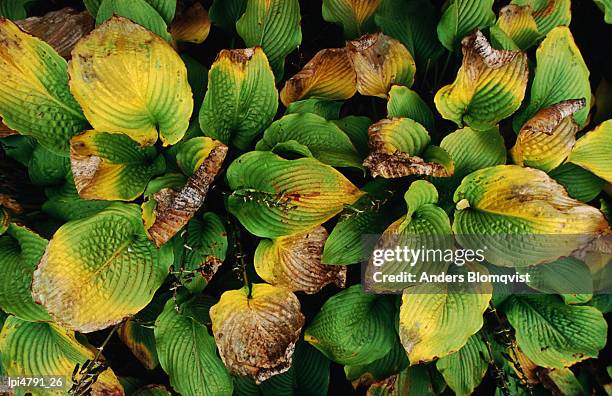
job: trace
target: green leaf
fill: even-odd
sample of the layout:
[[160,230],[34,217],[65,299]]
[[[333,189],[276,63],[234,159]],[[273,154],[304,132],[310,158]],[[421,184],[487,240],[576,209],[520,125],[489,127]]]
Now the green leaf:
[[608,0],[594,0],[595,4],[604,12],[604,19],[607,24],[612,24],[612,3]]
[[[453,231],[457,236],[457,241],[465,248],[481,249],[487,245],[484,256],[491,264],[513,267],[522,267],[552,261],[562,256],[570,255],[572,251],[581,247],[601,232],[605,232],[608,227],[607,222],[599,210],[569,197],[565,189],[543,172],[532,168],[525,168],[514,165],[499,165],[476,171],[466,176],[454,194],[456,209],[454,217]],[[517,244],[523,247],[519,250],[516,249]]]
[[586,98],[586,106],[574,114],[574,118],[581,128],[585,125],[591,104],[591,91],[589,81],[589,71],[576,45],[569,29],[565,25],[551,30],[536,51],[537,66],[531,89],[527,106],[514,117],[513,124],[514,130],[518,132],[526,121],[530,119],[539,111],[556,103],[566,100],[580,98]]
[[183,265],[183,269],[187,271],[194,271],[193,276],[184,276],[180,277],[181,281],[187,288],[190,292],[195,294],[200,292],[204,289],[226,257],[228,246],[228,241],[227,234],[223,220],[219,216],[212,212],[206,212],[200,218],[195,217],[190,220],[186,228],[185,245],[189,247],[184,253]]
[[305,331],[304,339],[311,344],[334,362],[345,365],[362,365],[370,363],[385,356],[392,348],[397,336],[393,327],[394,306],[391,300],[386,296],[367,294],[362,291],[361,285],[355,285],[329,298]]
[[[187,78],[193,94],[194,104],[194,109],[199,109],[203,102],[208,83],[208,68],[187,54],[183,53],[181,57],[187,69]],[[186,137],[189,135],[189,129],[186,133]],[[191,123],[190,128],[191,130]]]
[[443,138],[440,147],[446,150],[454,162],[455,172],[455,177],[460,178],[477,170],[492,166],[506,164],[506,149],[504,145],[504,141],[497,127],[483,131],[477,131],[469,127],[465,127],[449,134]]
[[85,6],[90,13],[91,15],[95,17],[97,13],[101,3],[104,0],[83,0]]
[[167,24],[170,24],[173,20],[175,16],[175,12],[177,7],[177,0],[146,0],[163,18]]
[[217,57],[210,70],[208,80],[208,88],[199,115],[200,126],[205,135],[222,141],[227,144],[231,141],[235,146],[243,150],[247,149],[255,137],[271,123],[278,106],[278,93],[274,84],[274,76],[270,68],[266,55],[260,48],[237,50],[222,50]]
[[227,170],[227,177],[230,188],[235,191],[228,199],[227,204],[228,210],[239,219],[249,232],[261,237],[274,238],[306,231],[326,221],[341,211],[345,206],[353,203],[364,194],[335,169],[312,158],[302,158],[294,160],[285,160],[270,152],[255,151],[243,155],[234,161]]
[[442,358],[435,363],[438,370],[442,375],[451,389],[459,396],[465,396],[470,395],[483,379],[487,371],[491,359],[486,345],[482,339],[480,334],[478,333],[469,338],[467,342],[459,351]]
[[434,382],[436,379],[427,366],[423,365],[408,367],[396,375],[390,377],[382,381],[372,384],[368,390],[368,396],[393,396],[418,395],[433,396],[440,393],[435,389],[436,384]]
[[96,17],[96,26],[100,25],[115,15],[125,17],[143,26],[169,42],[172,42],[172,38],[167,29],[167,23],[157,11],[157,10],[144,0],[103,0],[99,7]]
[[520,49],[508,35],[496,25],[492,25],[489,29],[490,40],[493,48],[498,49],[506,50],[519,51]]
[[0,116],[8,127],[22,134],[35,137],[41,145],[59,155],[68,156],[68,142],[70,137],[86,129],[87,122],[78,105],[70,93],[68,85],[67,62],[57,54],[53,48],[44,42],[24,32],[9,20],[3,19],[0,22]]
[[364,251],[362,240],[364,234],[374,234],[381,233],[389,224],[391,220],[386,215],[383,205],[389,197],[389,192],[384,190],[390,187],[385,179],[377,179],[365,185],[363,189],[367,194],[362,197],[343,214],[325,242],[323,253],[321,260],[323,264],[338,265],[345,265],[357,263],[366,260],[368,256]]
[[[438,249],[444,251],[453,247],[450,242],[451,226],[449,218],[446,212],[436,205],[438,198],[438,192],[432,184],[424,180],[416,180],[410,184],[409,188],[404,195],[407,207],[406,214],[395,221],[385,230],[374,248],[379,251],[383,249],[395,249],[395,246],[403,246],[409,249],[421,249],[424,244],[430,249]],[[365,282],[369,289],[378,292],[400,292],[404,287],[413,286],[415,283],[407,282],[403,283],[397,282],[393,283],[376,281],[379,275],[391,275],[410,272],[419,276],[421,272],[439,273],[446,270],[448,264],[437,259],[421,260],[413,266],[407,265],[406,261],[398,260],[385,260],[384,265],[380,266],[374,261],[375,257],[371,257],[365,272]]]
[[62,183],[64,181],[70,170],[70,162],[68,158],[54,154],[54,153],[40,145],[36,145],[28,164],[28,174],[32,183],[45,186]]
[[84,332],[89,332],[105,328],[121,321],[127,316],[138,312],[150,302],[156,290],[160,287],[167,275],[169,266],[172,262],[172,251],[167,247],[158,250],[145,234],[139,207],[131,204],[114,203],[100,212],[89,217],[68,222],[58,229],[51,240],[33,276],[32,294],[47,310],[56,321],[69,328]]
[[382,32],[399,40],[408,49],[415,59],[417,64],[417,69],[424,70],[439,58],[443,50],[436,35],[436,25],[437,17],[435,7],[427,0],[382,0],[375,14],[375,22]]
[[526,356],[539,366],[550,368],[564,368],[591,357],[596,357],[598,353],[606,344],[607,330],[607,324],[601,313],[594,307],[567,305],[556,296],[544,295],[511,296],[504,304],[503,308],[510,323],[515,330],[515,335],[519,346]]
[[303,341],[299,341],[296,345],[292,366],[288,371],[274,376],[257,385],[254,380],[248,377],[234,377],[235,395],[246,396],[291,396],[295,395],[308,396],[324,395],[328,393],[330,377],[330,361],[316,349],[309,344]]
[[366,382],[377,381],[385,379],[404,370],[409,364],[406,352],[398,338],[389,352],[383,357],[365,365],[359,365],[345,366],[344,369],[347,380],[351,381],[354,386]]
[[600,177],[608,182],[612,182],[612,119],[604,122],[597,127],[580,138],[577,142],[569,156],[567,161],[576,164]]
[[461,40],[476,28],[482,29],[491,25],[495,22],[495,15],[492,10],[493,0],[450,0],[443,13],[437,27],[437,32],[439,40],[449,51],[453,51],[458,47]]
[[434,130],[434,119],[432,111],[416,92],[405,86],[394,85],[389,92],[389,99],[387,105],[387,117],[389,118],[400,117],[409,118],[421,124],[428,130]]
[[348,116],[341,119],[332,121],[341,129],[342,129],[349,138],[359,153],[360,157],[366,157],[369,152],[368,141],[368,131],[369,127],[372,123],[372,121],[369,117],[361,116]]
[[31,293],[32,275],[47,246],[47,241],[33,232],[24,227],[13,224],[9,224],[7,231],[0,238],[0,263],[2,263],[2,271],[0,271],[0,308],[7,313],[12,314],[24,320],[35,321],[46,321],[51,319],[44,309],[34,301]]
[[80,199],[71,172],[69,172],[63,185],[56,187],[52,187],[45,189],[45,193],[48,199],[42,206],[42,212],[61,220],[68,221],[90,216],[102,210],[113,203],[109,201]]
[[[172,148],[176,148],[176,162],[179,167],[186,176],[192,177],[198,170],[209,156],[213,150],[220,146],[219,142],[208,137],[199,136],[181,142]],[[178,190],[183,185],[178,185]]]
[[343,104],[342,102],[323,99],[311,98],[293,102],[288,105],[284,115],[293,114],[312,113],[320,116],[328,120],[338,120],[341,108]]
[[602,190],[605,184],[604,180],[584,169],[572,163],[565,163],[550,172],[549,175],[559,183],[564,186],[570,196],[583,202],[588,202],[596,198]]
[[0,146],[9,158],[13,159],[24,166],[28,166],[33,154],[33,152],[37,145],[36,140],[31,137],[20,135],[10,135],[4,138],[0,138]]
[[[87,362],[94,358],[95,348],[90,345],[82,345],[75,337],[75,333],[64,329],[53,323],[40,323],[23,321],[16,317],[9,316],[0,333],[0,363],[5,375],[10,376],[40,377],[45,376],[62,377],[62,388],[57,392],[36,392],[37,395],[66,394],[71,387],[70,379],[77,364],[81,367]],[[101,373],[91,389],[93,394],[123,394],[123,388],[112,370],[108,368]]]
[[118,200],[131,201],[140,196],[151,178],[164,172],[165,168],[164,156],[158,155],[155,147],[142,147],[128,136],[123,134],[99,132],[91,130],[73,137],[71,141],[70,161],[75,184],[80,197],[85,199]]
[[595,294],[589,303],[589,305],[593,306],[604,314],[612,312],[612,294]]
[[14,21],[23,19],[27,17],[26,10],[27,5],[35,0],[4,0],[0,2],[0,16],[5,17]]
[[579,380],[569,368],[564,368],[560,369],[547,370],[542,376],[546,379],[542,381],[544,387],[552,392],[567,395],[586,396],[585,389]]
[[245,12],[236,24],[237,31],[248,47],[262,47],[269,60],[278,82],[283,78],[285,57],[299,46],[302,41],[300,8],[298,0],[248,0]]
[[263,137],[254,148],[259,151],[265,151],[273,149],[277,144],[292,141],[299,142],[308,148],[313,157],[326,164],[337,167],[353,167],[362,170],[361,160],[357,150],[348,137],[335,123],[315,114],[307,113],[303,114],[293,114],[287,115],[272,123],[264,133]]
[[306,157],[314,157],[312,153],[308,147],[298,141],[292,140],[280,143],[277,143],[270,151],[281,156],[285,155],[289,158],[294,158],[291,156]]
[[[446,356],[461,349],[467,342],[483,325],[483,313],[487,308],[492,295],[492,288],[490,284],[480,283],[422,283],[416,286],[405,289],[403,294],[399,317],[399,333],[401,341],[405,348],[412,366]],[[477,271],[481,273],[486,273],[484,267],[473,264],[466,264],[461,267],[453,265],[451,272],[465,275],[469,271]]]
[[236,28],[236,23],[242,14],[245,12],[247,4],[247,0],[214,0],[209,10],[209,16],[213,23],[228,32],[233,33]]
[[323,19],[328,22],[340,24],[343,28],[345,39],[353,39],[374,30],[374,13],[382,0],[367,0],[363,1],[347,0],[323,0],[322,11]]
[[175,302],[171,299],[166,304],[162,313],[158,318],[154,330],[158,356],[162,367],[169,377],[171,386],[179,393],[186,396],[203,395],[217,396],[232,395],[233,387],[231,379],[223,363],[217,354],[215,340],[209,333],[207,327],[197,319],[187,314],[189,307],[194,300],[189,301],[180,306],[179,313],[175,308]]
[[573,257],[564,257],[555,261],[532,267],[521,269],[518,271],[529,275],[529,280],[527,283],[530,287],[543,293],[552,294],[560,294],[566,304],[586,303],[591,299],[593,292],[593,277],[588,266],[583,262]]

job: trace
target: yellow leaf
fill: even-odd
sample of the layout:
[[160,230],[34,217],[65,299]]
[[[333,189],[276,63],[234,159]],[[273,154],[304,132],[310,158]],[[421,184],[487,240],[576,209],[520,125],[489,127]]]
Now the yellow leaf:
[[347,267],[343,266],[325,265],[321,264],[321,257],[324,245],[328,235],[324,227],[320,226],[307,232],[270,240],[265,239],[261,241],[256,250],[254,258],[254,265],[258,275],[268,283],[285,288],[291,291],[304,291],[309,294],[317,293],[327,284],[334,283],[339,287],[344,287],[346,282]]
[[590,171],[596,175],[604,179],[609,183],[612,183],[612,120],[607,120],[578,140],[567,161],[580,166]]
[[90,124],[98,131],[122,132],[143,145],[153,145],[157,140],[158,134],[165,146],[177,143],[185,134],[193,108],[193,100],[191,90],[187,80],[187,70],[180,57],[166,41],[149,31],[125,18],[115,16],[102,24],[84,39],[79,42],[73,51],[73,57],[68,68],[71,92],[80,104]]
[[453,84],[442,87],[435,95],[435,103],[438,110],[444,118],[453,121],[460,126],[466,124],[474,129],[487,130],[493,127],[501,120],[508,117],[518,109],[524,97],[528,79],[527,55],[519,51],[499,50],[493,49],[480,30],[462,40],[463,61]]
[[511,151],[514,162],[519,165],[537,168],[548,172],[560,165],[567,157],[575,143],[575,134],[579,131],[579,126],[571,116],[586,105],[586,99],[576,99],[563,101],[541,110],[521,128],[515,145]]
[[308,98],[316,98],[334,100],[343,100],[351,98],[356,93],[356,75],[347,48],[337,48],[335,49],[324,49],[320,51],[304,66],[302,70],[288,80],[285,84],[280,94],[281,101],[286,106],[295,101]]
[[362,95],[371,96],[376,96],[386,99],[392,85],[403,85],[409,87],[413,84],[416,67],[413,57],[401,42],[381,33],[365,35],[356,40],[346,43],[354,66],[357,78],[357,89]]
[[209,34],[211,25],[211,21],[206,10],[204,8],[201,3],[197,2],[176,16],[169,28],[170,33],[175,41],[179,41],[195,43],[199,44],[205,41]]

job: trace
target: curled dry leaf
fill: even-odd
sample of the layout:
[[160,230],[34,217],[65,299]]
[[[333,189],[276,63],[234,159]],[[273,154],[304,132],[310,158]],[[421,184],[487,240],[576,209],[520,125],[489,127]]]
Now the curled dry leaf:
[[305,319],[300,310],[300,302],[292,292],[267,284],[252,284],[250,295],[247,287],[237,290],[226,291],[221,297],[220,301],[210,309],[213,333],[222,359],[232,374],[252,376],[258,384],[273,376],[287,371],[291,366],[294,349]]
[[347,266],[334,266],[321,264],[321,257],[328,234],[324,227],[320,226],[308,232],[285,237],[281,237],[274,240],[262,240],[255,253],[254,264],[258,275],[265,281],[277,286],[283,287],[291,291],[303,291],[310,294],[316,293],[329,283],[334,283],[339,287],[344,287],[346,283]]
[[78,41],[94,29],[94,19],[91,14],[87,11],[78,12],[71,8],[67,7],[60,10],[50,12],[41,17],[36,16],[17,21],[16,24],[25,31],[43,40],[53,47],[63,58],[70,59],[72,50]]
[[148,236],[159,247],[171,239],[180,229],[184,227],[202,205],[212,182],[223,164],[228,148],[222,143],[217,141],[215,145],[199,167],[187,181],[184,187],[178,192],[171,189],[162,189],[152,197],[158,202],[154,212],[155,220],[147,231]]
[[355,69],[357,80],[356,88],[362,95],[386,98],[391,86],[395,84],[409,87],[413,84],[416,67],[413,57],[401,42],[381,33],[367,34],[356,40],[347,43],[347,47]]
[[430,141],[429,134],[422,125],[408,118],[393,118],[382,120],[370,126],[368,130],[369,144],[371,154],[364,160],[363,164],[371,173],[373,177],[381,176],[385,178],[396,178],[411,175],[427,175],[443,177],[450,176],[450,172],[443,164],[435,162],[429,162],[417,156],[424,152]]
[[198,1],[178,14],[168,29],[174,40],[179,41],[195,43],[199,44],[205,41],[209,34],[211,26],[211,21],[206,10]]
[[441,88],[435,95],[435,103],[438,110],[443,117],[452,121],[461,127],[464,123],[475,129],[484,130],[492,128],[501,120],[509,116],[518,109],[524,96],[528,79],[527,55],[521,51],[499,50],[493,48],[482,33],[477,30],[472,35],[465,37],[462,41],[463,60],[454,83]]
[[397,178],[412,175],[426,175],[440,177],[446,177],[450,176],[447,170],[442,165],[432,162],[425,162],[422,158],[398,151],[392,154],[377,152],[371,154],[364,160],[363,164],[371,173],[373,177],[381,176],[385,178]]
[[514,161],[517,165],[534,167],[548,172],[561,164],[570,153],[576,141],[574,136],[580,128],[571,115],[586,106],[586,100],[582,98],[563,101],[541,110],[527,122],[523,126],[520,131],[515,146],[510,150]]
[[315,98],[335,100],[343,100],[351,98],[356,92],[356,75],[347,48],[336,48],[334,49],[324,49],[320,51],[304,66],[302,70],[289,79],[285,84],[280,94],[281,101],[286,106],[295,101],[308,98]]

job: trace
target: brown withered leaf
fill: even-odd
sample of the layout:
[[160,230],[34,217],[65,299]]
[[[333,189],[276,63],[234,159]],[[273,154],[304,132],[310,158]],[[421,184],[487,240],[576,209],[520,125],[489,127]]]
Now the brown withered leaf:
[[184,187],[179,192],[169,189],[164,189],[153,195],[157,205],[155,209],[155,220],[147,232],[149,236],[158,247],[170,240],[179,230],[183,228],[203,204],[207,193],[214,179],[221,167],[229,148],[220,142],[212,148],[209,154],[200,166],[187,181]]
[[281,101],[286,106],[295,101],[308,98],[317,98],[335,100],[343,100],[351,98],[356,92],[356,75],[347,48],[336,48],[332,49],[324,49],[320,51],[304,66],[302,70],[287,80],[280,94]]
[[479,74],[483,71],[480,65],[483,64],[488,68],[493,69],[498,69],[512,62],[518,56],[522,54],[518,51],[506,50],[499,50],[492,47],[484,35],[480,30],[476,30],[474,33],[462,39],[462,46],[464,57],[462,65],[472,66],[467,68],[467,73],[470,79],[476,80],[479,76],[470,74],[476,73]]
[[381,176],[384,178],[397,178],[412,175],[424,175],[440,177],[446,177],[451,176],[447,170],[440,164],[425,161],[421,158],[417,156],[412,156],[399,150],[392,154],[381,152],[373,152],[364,160],[363,164],[371,173],[373,177]]
[[310,294],[317,293],[328,284],[333,283],[340,287],[346,287],[347,266],[325,265],[320,263],[325,242],[328,236],[326,228],[319,226],[308,232],[279,238],[272,240],[263,239],[258,246],[254,258],[254,264],[257,274],[268,283],[285,288],[291,291],[303,291]]
[[371,125],[368,130],[368,143],[370,150],[370,155],[364,160],[363,164],[371,173],[373,177],[381,176],[385,178],[395,178],[413,175],[425,175],[441,177],[451,176],[454,171],[454,164],[446,151],[436,146],[429,145],[431,139],[426,129],[419,123],[409,118],[396,117],[381,120]]
[[1,193],[0,194],[0,207],[2,207],[6,208],[10,210],[14,213],[16,214],[20,214],[23,212],[23,208],[19,202],[15,199],[7,194]]
[[304,320],[299,301],[293,293],[283,288],[263,283],[251,285],[250,295],[248,287],[224,292],[218,303],[210,309],[213,333],[222,359],[232,374],[249,376],[255,379],[256,383],[260,383],[273,376],[287,371],[291,366],[296,341],[300,335]]
[[71,8],[67,7],[59,10],[50,12],[42,16],[36,16],[17,21],[16,24],[25,31],[41,39],[50,45],[63,57],[67,59],[71,59],[71,51],[79,40],[93,30],[94,26],[94,19],[88,11],[79,12]]
[[413,57],[403,44],[397,40],[381,33],[363,35],[358,40],[349,41],[347,45],[355,70],[357,79],[356,88],[362,95],[386,98],[392,85],[403,85],[409,87],[413,85],[416,66]]
[[[519,377],[524,379],[528,383],[534,384],[539,382],[538,375],[538,371],[539,367],[524,354],[520,348],[514,348],[510,353],[514,353],[515,363],[511,365]],[[520,365],[520,371],[518,366],[518,365]]]
[[586,100],[582,98],[562,101],[539,111],[536,115],[526,122],[519,132],[515,146],[511,150],[511,154],[515,163],[522,166],[524,165],[537,168],[548,172],[562,163],[570,153],[576,142],[575,136],[580,128],[571,115],[586,106]]
[[2,122],[0,120],[0,138],[3,138],[9,136],[18,134],[19,133],[11,129]]
[[169,27],[169,31],[174,40],[178,41],[195,43],[199,44],[205,41],[209,34],[211,26],[211,22],[208,13],[201,3],[197,2],[189,7],[179,12]]
[[520,131],[526,133],[543,133],[551,136],[555,130],[564,118],[572,115],[579,110],[586,106],[586,99],[581,98],[579,99],[573,99],[562,101],[539,111],[537,114],[524,124]]

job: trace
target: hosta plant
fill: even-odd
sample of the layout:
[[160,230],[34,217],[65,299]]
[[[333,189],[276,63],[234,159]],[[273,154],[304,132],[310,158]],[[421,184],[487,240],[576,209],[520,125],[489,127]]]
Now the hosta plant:
[[[320,0],[86,0],[82,1],[0,0],[0,393],[20,395],[384,395],[468,394],[509,395],[579,395],[612,393],[607,314],[612,310],[610,291],[612,136],[609,49],[612,6],[609,1],[531,0]],[[489,280],[459,285],[449,282],[406,285],[393,289],[367,281],[375,276],[367,236],[378,248],[398,239],[411,248],[482,249],[482,260],[468,259],[457,266],[432,259],[417,263],[415,270],[436,270],[459,277],[476,272],[491,279],[509,274],[530,275],[520,292]],[[378,274],[387,276],[402,268],[400,260],[388,260]]]

